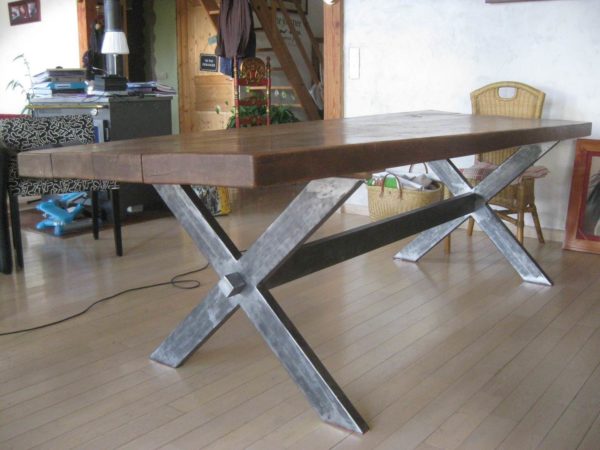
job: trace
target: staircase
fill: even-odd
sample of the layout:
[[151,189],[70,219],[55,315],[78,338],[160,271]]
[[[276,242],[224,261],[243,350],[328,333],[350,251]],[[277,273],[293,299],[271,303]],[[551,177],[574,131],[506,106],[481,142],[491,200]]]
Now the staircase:
[[[281,67],[272,67],[273,72],[283,72],[289,84],[272,86],[272,90],[293,91],[300,104],[290,106],[301,107],[309,120],[317,120],[321,118],[319,111],[302,78],[301,73],[288,48],[276,22],[278,11],[282,14],[301,56],[313,83],[319,83],[319,77],[312,64],[307,50],[302,43],[298,32],[293,23],[292,18],[281,0],[249,0],[260,24],[259,28],[254,25],[258,43],[260,42],[259,33],[263,33],[271,47],[257,48],[257,54],[265,53],[274,55]],[[300,0],[290,0],[294,4],[298,15],[311,42],[312,50],[322,66],[323,58],[319,46],[306,17],[301,7]],[[206,10],[217,31],[220,11],[220,0],[197,0]]]

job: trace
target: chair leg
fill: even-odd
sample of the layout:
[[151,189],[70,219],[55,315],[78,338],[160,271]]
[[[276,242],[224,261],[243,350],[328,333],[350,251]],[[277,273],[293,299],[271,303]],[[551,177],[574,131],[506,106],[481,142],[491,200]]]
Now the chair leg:
[[[445,254],[450,254],[451,252],[451,234],[452,233],[448,234],[444,240],[444,248]],[[443,199],[448,199],[452,196],[448,188],[444,183],[443,186]]]
[[95,240],[99,240],[99,208],[98,191],[91,191],[91,195],[92,217],[92,226],[93,236]]
[[474,219],[471,217],[469,217],[467,229],[467,234],[468,236],[472,236],[474,227]]
[[540,243],[545,243],[539,218],[535,204],[534,203],[531,207],[531,212],[535,227],[537,236]]
[[112,204],[113,218],[113,227],[115,244],[116,252],[117,256],[123,256],[122,238],[121,225],[120,204],[119,189],[112,189],[110,192]]
[[7,201],[7,194],[4,189],[0,194],[0,271],[5,274],[9,274],[12,273],[12,252],[10,239],[8,206]]
[[16,256],[16,264],[18,268],[23,269],[24,265],[23,250],[21,233],[19,208],[18,201],[18,197],[14,195],[9,195],[9,199],[11,219],[11,225],[13,241],[13,245],[15,250]]
[[525,214],[527,204],[526,199],[526,187],[524,182],[518,183],[517,192],[517,209],[516,207],[517,215],[517,239],[522,246],[524,241],[524,236]]
[[444,239],[444,249],[446,254],[450,254],[451,252],[451,234],[447,234],[449,235]]
[[517,239],[520,244],[523,245],[524,239],[524,219],[525,213],[523,209],[518,210],[517,227]]

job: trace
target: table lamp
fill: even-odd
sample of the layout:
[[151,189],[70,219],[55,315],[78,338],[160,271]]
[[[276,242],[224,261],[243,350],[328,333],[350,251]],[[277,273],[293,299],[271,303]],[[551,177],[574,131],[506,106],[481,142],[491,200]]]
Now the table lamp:
[[110,56],[107,60],[107,71],[109,75],[117,75],[117,56],[120,55],[129,54],[129,49],[125,33],[119,30],[109,30],[105,32],[101,52]]
[[118,0],[104,0],[105,32],[101,49],[101,53],[108,55],[106,59],[107,67],[107,73],[110,75],[118,75],[118,66],[117,59],[118,55],[129,54],[129,49],[126,36],[122,29],[122,21],[120,8],[120,4]]

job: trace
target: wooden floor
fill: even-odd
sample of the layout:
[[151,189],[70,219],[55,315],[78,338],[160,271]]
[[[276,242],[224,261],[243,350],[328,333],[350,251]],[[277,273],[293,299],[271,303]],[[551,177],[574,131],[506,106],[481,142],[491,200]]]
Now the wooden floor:
[[[183,366],[176,370],[149,361],[148,355],[214,284],[217,278],[211,268],[195,276],[203,285],[195,290],[180,290],[169,286],[134,292],[97,306],[81,317],[38,331],[0,337],[0,448],[169,449],[414,449],[600,449],[600,256],[562,251],[558,243],[539,244],[529,239],[526,246],[556,283],[553,288],[524,284],[481,233],[468,240],[462,231],[453,234],[453,253],[447,257],[438,247],[417,265],[395,261],[391,258],[400,245],[389,246],[275,289],[275,296],[372,428],[365,436],[355,435],[322,423],[242,313],[238,312]],[[104,232],[96,243],[88,236],[60,239],[26,232],[26,271],[0,278],[0,332],[41,324],[79,311],[95,300],[130,287],[169,280],[173,275],[199,267],[205,262],[173,219],[167,218],[124,227],[125,257],[114,257],[111,232]],[[286,197],[265,194],[259,197],[247,197],[232,215],[219,219],[240,248],[248,247],[276,214]],[[324,228],[325,234],[366,222],[365,217],[335,214]]]

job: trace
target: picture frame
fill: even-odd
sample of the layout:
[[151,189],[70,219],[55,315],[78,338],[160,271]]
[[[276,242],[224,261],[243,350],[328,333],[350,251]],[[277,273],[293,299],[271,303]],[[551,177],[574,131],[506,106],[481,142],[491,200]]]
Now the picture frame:
[[588,139],[578,139],[576,146],[576,152],[571,187],[564,244],[564,249],[600,254],[600,140]]
[[536,1],[545,1],[543,0],[485,0],[485,3],[492,3],[490,4],[497,3],[508,3],[517,2]]
[[8,2],[8,12],[10,25],[12,26],[34,22],[41,21],[41,17],[40,0],[20,0],[16,1]]

